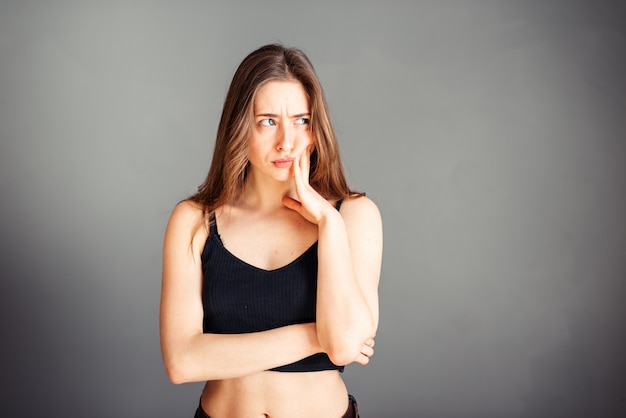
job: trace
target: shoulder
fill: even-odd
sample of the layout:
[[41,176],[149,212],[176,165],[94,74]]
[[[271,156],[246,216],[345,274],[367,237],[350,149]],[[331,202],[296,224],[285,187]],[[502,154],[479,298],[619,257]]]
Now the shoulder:
[[203,206],[196,202],[189,200],[185,200],[178,203],[172,211],[167,225],[166,236],[166,241],[168,237],[177,242],[185,242],[193,244],[197,237],[208,236],[208,220]]
[[357,195],[344,199],[340,207],[340,211],[344,217],[349,216],[380,217],[380,213],[376,204],[369,198],[364,195]]
[[203,207],[196,202],[189,200],[185,200],[178,203],[174,208],[170,216],[169,224],[181,225],[194,225],[199,222],[202,223],[206,217],[206,213]]
[[381,227],[382,220],[380,212],[376,204],[369,198],[363,195],[358,196],[353,196],[343,200],[340,208],[340,212],[346,223],[356,226],[370,225],[376,227]]
[[340,213],[343,219],[350,244],[351,251],[355,260],[356,264],[360,265],[359,269],[368,269],[372,272],[376,271],[380,271],[380,264],[382,255],[383,237],[383,228],[381,215],[377,206],[372,200],[364,196],[355,196],[344,200],[340,209]]

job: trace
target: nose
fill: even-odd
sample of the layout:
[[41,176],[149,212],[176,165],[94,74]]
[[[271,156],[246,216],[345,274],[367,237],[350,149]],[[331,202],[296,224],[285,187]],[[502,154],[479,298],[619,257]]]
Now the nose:
[[289,124],[283,124],[277,131],[277,150],[288,153],[292,151],[294,147],[295,137],[294,133]]

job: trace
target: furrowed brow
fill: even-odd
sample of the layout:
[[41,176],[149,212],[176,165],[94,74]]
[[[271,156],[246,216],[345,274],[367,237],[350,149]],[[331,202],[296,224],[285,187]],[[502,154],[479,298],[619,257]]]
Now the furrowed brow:
[[[280,115],[272,113],[259,113],[255,114],[255,117],[267,117],[276,118],[280,116]],[[310,113],[306,112],[304,113],[300,113],[293,115],[288,115],[289,118],[295,118],[310,117]]]

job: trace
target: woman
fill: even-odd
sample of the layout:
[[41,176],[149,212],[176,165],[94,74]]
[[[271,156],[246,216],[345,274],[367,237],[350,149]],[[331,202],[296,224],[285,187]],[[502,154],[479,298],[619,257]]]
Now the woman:
[[321,86],[309,59],[300,50],[269,44],[249,54],[236,71],[225,100],[209,174],[195,195],[175,206],[167,227],[164,243],[160,323],[162,353],[167,374],[173,383],[206,381],[195,417],[229,418],[248,417],[357,417],[356,402],[349,395],[340,374],[347,363],[367,364],[372,355],[378,320],[378,288],[382,251],[382,229],[379,211],[372,201],[348,188],[341,164],[337,142]]

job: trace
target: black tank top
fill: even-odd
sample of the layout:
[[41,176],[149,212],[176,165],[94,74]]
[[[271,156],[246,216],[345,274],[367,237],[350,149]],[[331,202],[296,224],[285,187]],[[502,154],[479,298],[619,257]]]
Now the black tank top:
[[[294,324],[316,322],[316,302],[318,262],[317,257],[317,241],[296,259],[285,266],[272,270],[266,270],[251,265],[236,257],[225,248],[219,236],[214,214],[210,217],[210,232],[201,255],[203,275],[202,299],[204,310],[203,333],[232,334],[257,332]],[[325,353],[318,353],[296,362],[275,368],[270,370],[286,372],[300,372],[330,370],[344,371],[344,367],[333,364]],[[337,204],[337,211],[341,204],[340,200]]]

